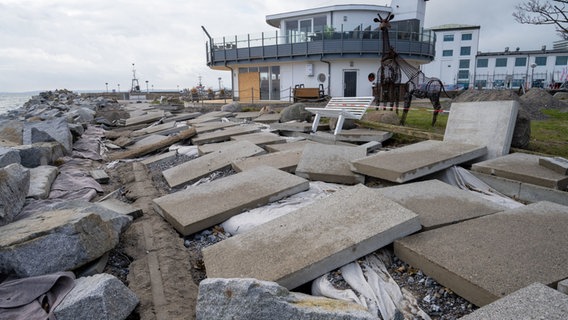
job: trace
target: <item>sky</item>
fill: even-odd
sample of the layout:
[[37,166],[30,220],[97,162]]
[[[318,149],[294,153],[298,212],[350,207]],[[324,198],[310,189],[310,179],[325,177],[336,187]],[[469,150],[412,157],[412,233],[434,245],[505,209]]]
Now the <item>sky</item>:
[[[150,90],[171,90],[195,87],[201,81],[204,86],[213,88],[230,87],[230,73],[211,70],[206,65],[205,47],[208,39],[200,26],[204,26],[213,38],[217,38],[276,31],[265,20],[267,15],[337,4],[363,4],[390,5],[390,0],[345,0],[341,1],[303,0],[216,0],[212,2],[191,0],[164,0],[158,1],[136,0],[0,0],[0,92],[19,92],[58,89],[104,91],[108,85],[109,90],[129,91],[131,84],[133,64],[142,90],[146,90],[146,80]],[[502,51],[505,47],[538,50],[543,44],[551,49],[554,41],[559,40],[553,26],[520,25],[511,15],[520,0],[429,0],[426,9],[425,27],[455,23],[481,26],[480,51]]]

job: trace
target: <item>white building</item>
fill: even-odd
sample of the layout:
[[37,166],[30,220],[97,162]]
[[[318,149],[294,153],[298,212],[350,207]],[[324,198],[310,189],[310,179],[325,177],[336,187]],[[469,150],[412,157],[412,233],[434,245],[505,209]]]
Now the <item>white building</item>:
[[235,98],[242,100],[289,100],[294,87],[299,86],[321,88],[329,96],[371,96],[374,76],[378,70],[382,51],[382,34],[374,20],[379,12],[384,18],[389,12],[395,15],[389,35],[390,43],[403,58],[417,67],[434,60],[434,32],[430,30],[423,30],[426,0],[392,0],[391,6],[349,4],[329,6],[270,15],[266,16],[266,23],[278,29],[271,33],[252,34],[209,39],[207,46],[207,63],[210,68],[217,70],[226,70],[231,72],[232,86]]

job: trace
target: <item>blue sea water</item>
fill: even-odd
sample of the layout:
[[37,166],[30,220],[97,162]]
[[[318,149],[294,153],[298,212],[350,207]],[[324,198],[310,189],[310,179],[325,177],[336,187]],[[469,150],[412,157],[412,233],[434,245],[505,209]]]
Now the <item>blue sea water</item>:
[[31,99],[32,96],[38,94],[38,92],[34,92],[12,93],[8,93],[0,92],[0,114],[3,114],[11,110],[16,109],[23,106],[24,103]]

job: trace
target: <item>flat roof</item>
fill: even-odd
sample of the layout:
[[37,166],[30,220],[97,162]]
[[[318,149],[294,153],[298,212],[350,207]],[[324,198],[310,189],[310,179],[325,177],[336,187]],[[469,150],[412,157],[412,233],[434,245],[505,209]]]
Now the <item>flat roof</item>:
[[445,25],[434,26],[436,27],[425,28],[435,31],[454,30],[459,30],[476,29],[480,29],[480,26],[478,25],[455,24],[454,24],[443,24]]
[[275,14],[266,16],[266,22],[270,25],[279,29],[281,20],[309,15],[310,16],[326,13],[338,11],[361,11],[392,12],[392,8],[387,6],[374,5],[362,4],[347,4],[343,5],[336,5],[300,10],[283,13]]

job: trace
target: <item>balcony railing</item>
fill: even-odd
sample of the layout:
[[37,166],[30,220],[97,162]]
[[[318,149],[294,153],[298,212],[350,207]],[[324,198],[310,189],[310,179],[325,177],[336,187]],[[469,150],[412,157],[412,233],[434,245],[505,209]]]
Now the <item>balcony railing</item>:
[[[311,59],[328,58],[346,56],[380,56],[382,52],[382,40],[383,36],[381,31],[316,32],[312,33],[299,32],[280,36],[277,30],[274,34],[270,35],[263,33],[256,35],[235,36],[231,38],[224,37],[220,39],[213,39],[212,43],[207,45],[207,64],[211,66],[220,66],[236,63],[250,63],[262,61],[291,60],[300,58]],[[390,43],[398,54],[408,59],[408,58],[432,60],[435,54],[435,34],[429,29],[419,33],[389,31]]]

